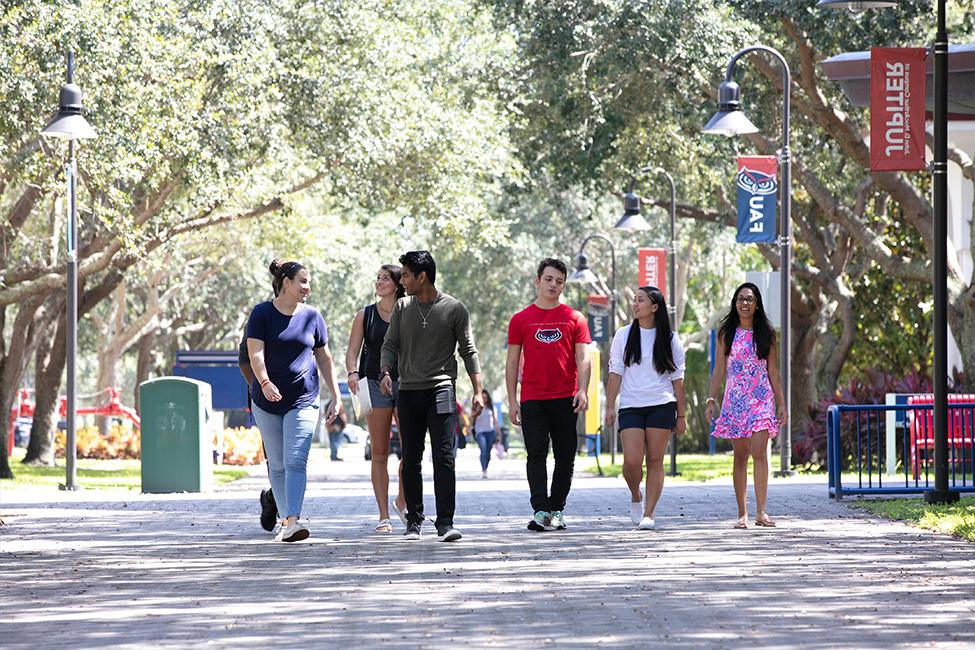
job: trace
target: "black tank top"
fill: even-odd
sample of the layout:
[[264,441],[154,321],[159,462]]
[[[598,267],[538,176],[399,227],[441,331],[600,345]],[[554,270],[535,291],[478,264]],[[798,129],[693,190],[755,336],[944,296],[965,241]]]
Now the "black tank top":
[[[390,325],[379,316],[376,304],[372,304],[365,307],[364,312],[364,335],[358,372],[359,376],[377,380],[380,379],[381,351],[384,337]],[[391,377],[394,381],[398,380],[398,369],[395,361],[390,370]]]

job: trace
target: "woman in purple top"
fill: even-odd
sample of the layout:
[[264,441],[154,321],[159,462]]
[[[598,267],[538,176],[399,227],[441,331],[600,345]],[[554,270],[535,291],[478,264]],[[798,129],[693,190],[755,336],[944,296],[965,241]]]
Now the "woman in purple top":
[[342,411],[325,322],[318,310],[306,304],[311,282],[307,269],[298,262],[282,262],[276,259],[269,266],[275,298],[255,306],[248,319],[246,332],[248,353],[254,375],[250,388],[254,418],[261,432],[268,463],[271,486],[278,512],[283,518],[279,541],[292,542],[305,539],[310,535],[309,528],[298,522],[307,482],[307,459],[318,418],[320,372],[333,397],[325,421],[330,424]]
[[758,286],[745,282],[736,289],[729,312],[722,321],[718,334],[716,361],[706,408],[706,420],[711,423],[716,405],[716,398],[722,383],[726,384],[720,412],[712,435],[719,438],[731,439],[734,452],[733,480],[739,515],[734,528],[748,528],[748,520],[746,499],[748,458],[752,458],[757,513],[755,521],[756,526],[774,527],[775,523],[766,513],[766,503],[769,469],[766,449],[770,438],[775,438],[780,426],[786,425],[786,411],[778,368],[775,333],[766,315]]

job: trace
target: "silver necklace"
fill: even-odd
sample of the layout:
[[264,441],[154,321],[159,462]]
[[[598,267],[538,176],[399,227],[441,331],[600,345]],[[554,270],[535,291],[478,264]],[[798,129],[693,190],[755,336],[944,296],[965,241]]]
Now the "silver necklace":
[[425,329],[428,323],[428,319],[432,311],[434,304],[439,296],[439,292],[431,303],[430,307],[426,315],[424,315],[422,310],[420,307],[419,301],[415,299],[414,304],[416,304],[419,314],[420,312],[422,328]]

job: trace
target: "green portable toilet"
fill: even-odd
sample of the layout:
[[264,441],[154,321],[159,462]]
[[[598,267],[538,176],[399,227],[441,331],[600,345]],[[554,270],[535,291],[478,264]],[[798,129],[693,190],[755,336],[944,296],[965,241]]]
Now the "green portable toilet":
[[141,434],[141,469],[142,489],[144,493],[193,492],[209,491],[213,484],[212,434],[208,423],[212,412],[211,385],[200,381],[181,377],[160,377],[140,384]]

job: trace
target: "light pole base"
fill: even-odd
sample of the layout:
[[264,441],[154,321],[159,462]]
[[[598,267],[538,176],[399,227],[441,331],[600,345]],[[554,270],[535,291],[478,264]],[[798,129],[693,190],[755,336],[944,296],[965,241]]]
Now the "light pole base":
[[781,469],[776,471],[772,474],[776,478],[791,477],[796,475],[798,473],[794,470],[790,469],[783,470]]
[[949,504],[957,502],[960,497],[960,493],[948,490],[942,490],[932,489],[924,492],[924,499],[926,503],[933,504]]
[[78,485],[67,486],[66,484],[59,484],[58,488],[61,491],[80,491],[84,488]]

